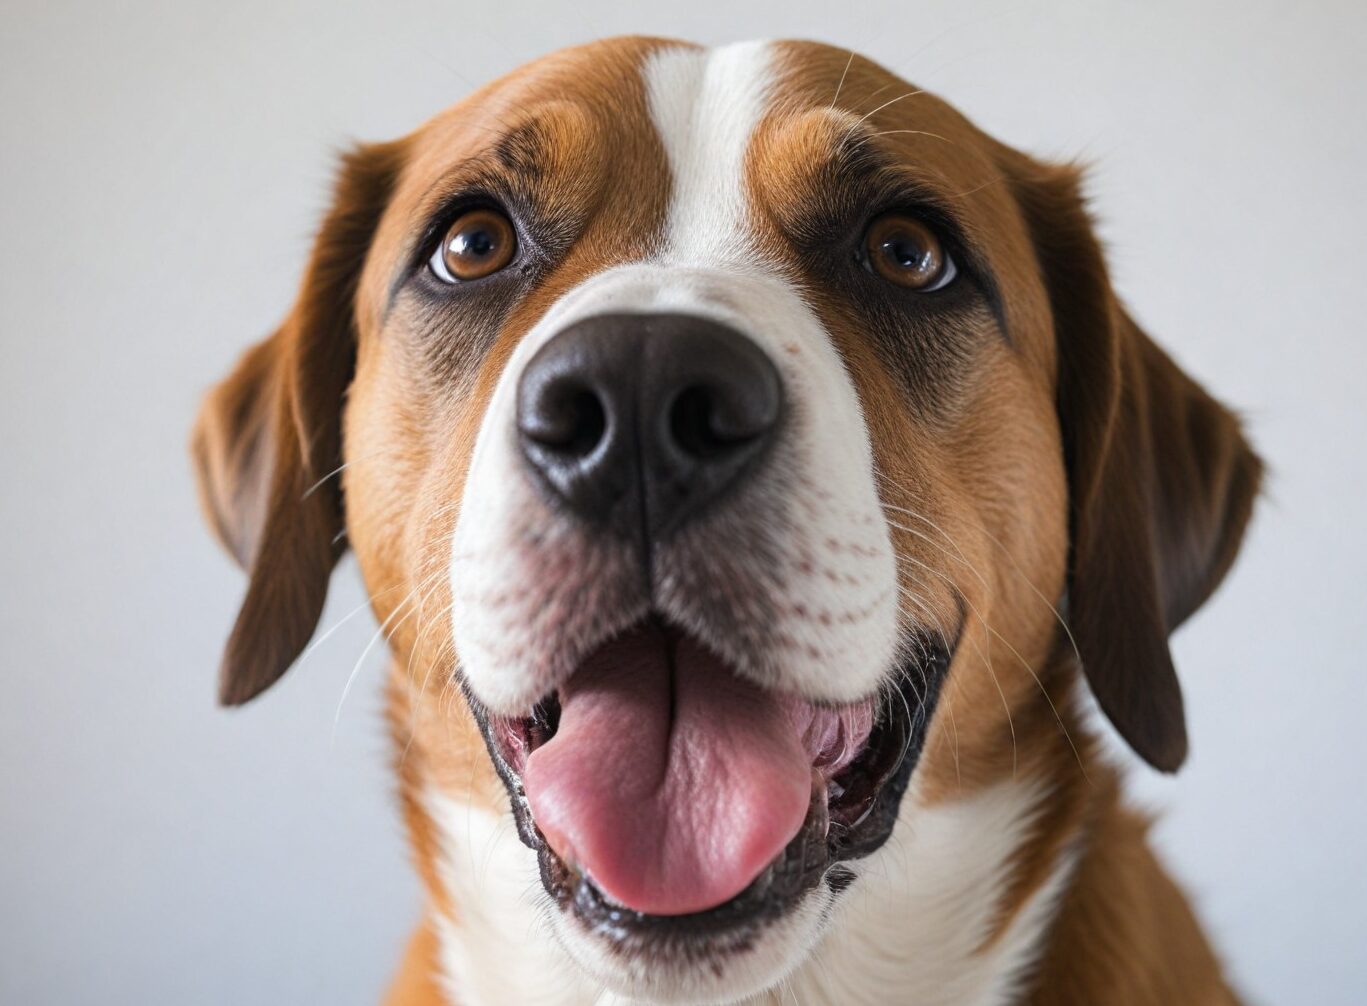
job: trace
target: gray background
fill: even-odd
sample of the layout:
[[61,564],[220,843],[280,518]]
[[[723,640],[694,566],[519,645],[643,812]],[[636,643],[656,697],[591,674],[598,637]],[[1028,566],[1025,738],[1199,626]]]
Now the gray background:
[[[1362,322],[1367,8],[1349,3],[837,3],[689,0],[652,9],[596,0],[573,5],[391,2],[358,9],[273,2],[4,2],[0,15],[0,697],[0,1002],[372,1002],[382,988],[420,903],[392,796],[379,704],[380,646],[356,664],[375,627],[365,611],[348,620],[265,700],[233,714],[212,706],[214,666],[243,583],[198,520],[183,444],[199,393],[287,309],[340,143],[399,135],[489,77],[569,42],[636,29],[716,42],[759,36],[810,36],[857,48],[949,98],[1001,139],[1043,155],[1087,158],[1118,284],[1144,324],[1194,373],[1245,413],[1274,474],[1244,554],[1227,586],[1177,641],[1195,747],[1188,768],[1172,783],[1133,771],[1141,796],[1162,815],[1156,839],[1194,896],[1238,979],[1261,1002],[1345,1004],[1367,1001],[1363,693],[1367,357]],[[362,602],[354,566],[342,567],[322,627],[334,626]],[[359,679],[338,717],[338,699],[354,666]]]

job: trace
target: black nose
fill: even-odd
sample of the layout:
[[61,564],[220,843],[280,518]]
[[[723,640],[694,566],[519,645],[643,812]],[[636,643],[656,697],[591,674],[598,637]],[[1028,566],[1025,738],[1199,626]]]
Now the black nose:
[[561,331],[536,353],[523,372],[518,391],[518,424],[523,453],[550,490],[577,516],[634,537],[644,534],[654,541],[687,521],[729,489],[741,483],[774,439],[782,411],[782,385],[774,364],[760,348],[742,334],[720,323],[684,314],[612,314],[586,318]]

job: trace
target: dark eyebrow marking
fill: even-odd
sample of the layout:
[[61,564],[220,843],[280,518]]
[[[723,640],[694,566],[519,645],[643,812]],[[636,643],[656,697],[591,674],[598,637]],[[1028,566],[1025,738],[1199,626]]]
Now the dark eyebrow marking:
[[504,135],[495,146],[494,153],[498,161],[506,170],[530,183],[540,182],[545,172],[545,149],[548,139],[544,126],[540,120],[533,118],[522,123]]

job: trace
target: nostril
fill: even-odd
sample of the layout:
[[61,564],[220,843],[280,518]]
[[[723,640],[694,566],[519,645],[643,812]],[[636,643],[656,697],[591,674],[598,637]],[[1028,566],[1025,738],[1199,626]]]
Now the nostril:
[[563,383],[545,388],[536,408],[522,418],[522,433],[541,446],[575,458],[587,457],[597,448],[607,430],[607,414],[601,399],[592,389],[578,384]]
[[707,387],[695,385],[682,391],[671,405],[668,419],[671,438],[685,453],[702,460],[718,457],[729,453],[737,447],[753,439],[753,432],[736,428],[734,423],[727,423],[719,413],[715,392]]
[[756,368],[753,373],[746,373],[743,367],[735,366],[732,373],[687,384],[669,402],[665,419],[668,439],[674,448],[697,460],[718,460],[741,453],[763,440],[776,424],[781,400],[777,376],[771,369]]

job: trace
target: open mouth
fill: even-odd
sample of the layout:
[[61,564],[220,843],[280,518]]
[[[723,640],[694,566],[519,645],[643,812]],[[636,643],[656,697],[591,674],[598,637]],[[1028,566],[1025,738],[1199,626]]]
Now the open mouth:
[[952,653],[921,638],[907,649],[918,654],[882,693],[846,706],[824,706],[761,688],[739,677],[706,647],[675,627],[652,617],[602,645],[558,688],[524,717],[491,716],[472,700],[493,761],[509,792],[522,841],[537,852],[543,886],[561,908],[569,907],[586,927],[620,945],[663,937],[743,938],[757,925],[777,917],[822,882],[838,894],[854,876],[838,864],[874,852],[890,834]]

